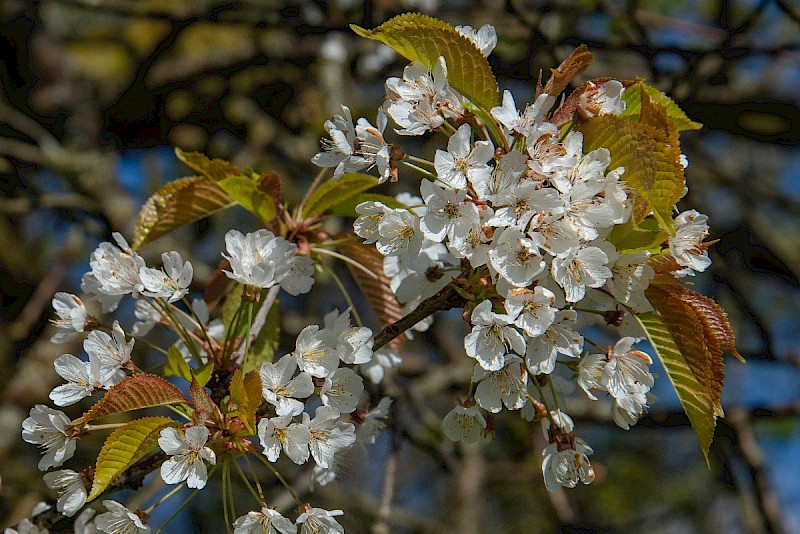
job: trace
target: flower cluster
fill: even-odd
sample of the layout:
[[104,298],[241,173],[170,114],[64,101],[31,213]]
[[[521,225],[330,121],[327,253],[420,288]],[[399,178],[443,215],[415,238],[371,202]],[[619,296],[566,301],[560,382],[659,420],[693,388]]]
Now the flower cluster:
[[[693,210],[671,216],[673,190],[667,207],[652,203],[635,186],[637,162],[613,157],[589,123],[613,124],[646,138],[651,126],[626,122],[629,102],[645,108],[648,97],[625,98],[634,83],[605,79],[587,82],[556,107],[558,94],[569,79],[537,86],[536,99],[521,110],[508,90],[499,106],[479,106],[450,85],[445,57],[408,64],[401,77],[389,78],[376,120],[354,119],[348,106],[324,124],[327,135],[312,162],[334,172],[325,189],[322,172],[300,204],[289,211],[276,187],[272,213],[260,213],[268,227],[247,234],[231,229],[225,236],[225,252],[205,298],[188,299],[193,287],[194,266],[175,251],[162,254],[162,267],[150,267],[119,233],[96,248],[80,287],[106,313],[114,312],[124,297],[135,299],[134,321],[128,335],[118,320],[108,324],[90,314],[82,299],[68,293],[56,293],[53,343],[82,339],[85,358],[66,353],[54,360],[55,372],[66,381],[52,390],[50,399],[63,408],[102,394],[102,398],[78,419],[44,405],[36,405],[23,423],[23,439],[42,448],[41,471],[61,467],[73,457],[81,436],[113,427],[94,468],[54,470],[43,475],[46,485],[58,494],[55,510],[74,519],[75,532],[150,533],[150,513],[184,487],[203,490],[218,469],[222,472],[224,514],[236,533],[343,533],[338,510],[326,510],[301,501],[278,469],[281,455],[298,465],[313,464],[312,482],[323,486],[336,478],[352,446],[373,444],[387,421],[392,400],[381,395],[380,382],[401,357],[386,345],[393,335],[428,329],[435,311],[460,306],[467,325],[462,346],[471,370],[468,393],[442,419],[442,433],[453,441],[477,442],[493,434],[495,414],[508,411],[541,424],[547,444],[541,453],[544,482],[549,491],[593,482],[592,448],[578,436],[558,397],[571,388],[592,401],[604,399],[614,422],[625,430],[636,424],[648,406],[648,394],[654,382],[651,357],[633,347],[645,337],[643,314],[660,310],[653,294],[668,293],[659,280],[682,292],[679,280],[709,267],[707,217]],[[408,315],[376,334],[362,323],[354,308],[326,313],[321,323],[302,327],[288,353],[279,353],[274,313],[280,288],[293,297],[312,291],[316,269],[327,270],[352,305],[347,289],[321,257],[342,259],[371,276],[384,295],[391,290]],[[175,487],[149,508],[132,510],[115,500],[103,500],[106,512],[96,515],[85,503],[109,489],[113,479],[141,460]],[[355,236],[331,235],[321,222],[336,201],[355,211],[354,234],[381,254],[384,278],[335,247],[365,252]],[[417,194],[358,197],[364,190],[349,173],[377,170],[379,183],[398,180],[401,163],[422,174]],[[154,374],[137,366],[133,343],[159,325],[171,329],[176,339]],[[269,505],[249,459],[254,458],[270,469],[296,502],[294,521]],[[451,29],[449,37],[479,62],[486,60],[498,41],[493,27]],[[401,139],[434,133],[446,137],[431,161],[411,155],[384,136],[391,119]],[[122,423],[94,424],[100,417],[168,404],[176,416],[150,416]],[[232,499],[231,476],[240,476],[257,503],[243,516]],[[613,347],[595,341],[596,325],[617,327]],[[734,345],[721,321],[716,346],[729,349]],[[220,164],[195,153],[190,162],[198,170]],[[30,521],[19,524],[20,532],[46,532]],[[681,172],[687,162],[671,152],[671,165]],[[157,442],[160,451],[144,460],[146,445]],[[164,376],[189,383],[183,391]],[[243,456],[253,485],[238,460]]]
[[[453,440],[477,441],[486,431],[485,411],[517,410],[530,419],[535,389],[561,366],[575,377],[590,399],[597,400],[592,390],[603,390],[613,401],[613,420],[625,430],[635,423],[647,406],[646,395],[653,383],[649,356],[631,347],[645,336],[631,316],[653,310],[644,293],[655,276],[647,249],[621,253],[608,238],[613,228],[630,222],[634,200],[624,180],[625,167],[611,167],[611,154],[607,148],[586,149],[582,132],[554,119],[559,111],[553,109],[557,97],[542,91],[521,113],[509,91],[504,91],[502,105],[491,109],[491,124],[486,125],[466,110],[464,98],[448,84],[446,60],[441,56],[430,71],[420,62],[413,62],[400,77],[386,81],[386,99],[380,111],[395,121],[397,134],[408,136],[433,132],[448,135],[446,150],[438,149],[432,162],[413,157],[414,166],[427,176],[420,181],[419,197],[397,196],[402,207],[391,207],[377,200],[358,204],[354,232],[384,256],[384,270],[399,301],[409,311],[454,282],[469,297],[464,311],[472,330],[464,339],[465,354],[476,361],[468,398],[444,418],[444,432]],[[548,489],[554,489],[553,480],[567,487],[593,479],[587,456],[592,450],[563,426],[554,425],[544,467]],[[672,275],[685,277],[710,265],[703,241],[708,232],[705,216],[689,210],[675,218],[675,233],[666,242],[679,267]],[[625,113],[624,84],[615,80],[588,83],[574,103],[576,116],[586,118]],[[577,325],[587,314],[602,317],[614,312],[622,339],[604,354],[589,354]],[[492,28],[459,29],[487,56],[497,41]],[[332,138],[349,134],[340,119],[325,124]],[[332,157],[331,147],[323,142],[323,151],[314,158],[315,163]],[[430,323],[430,317],[413,327],[423,331]],[[387,152],[405,153],[392,144]],[[489,126],[500,134],[492,137]]]
[[[261,440],[265,462],[276,462],[282,451],[295,463],[316,462],[315,478],[321,485],[335,479],[338,454],[357,443],[373,443],[387,416],[390,399],[384,398],[373,411],[368,409],[362,376],[379,382],[385,369],[395,364],[398,356],[387,350],[373,354],[373,332],[368,328],[352,325],[349,310],[326,314],[323,327],[311,324],[299,334],[294,352],[263,364],[254,373],[260,385],[259,398],[250,406],[257,421],[251,432]],[[83,277],[83,288],[91,299],[98,301],[105,312],[113,311],[126,294],[136,299],[134,333],[143,336],[159,323],[173,329],[179,338],[174,347],[191,376],[205,365],[226,366],[240,340],[225,339],[233,325],[210,320],[208,308],[202,300],[186,301],[194,268],[175,251],[163,254],[163,268],[150,268],[119,234],[114,234],[116,245],[104,242],[91,254],[91,271]],[[87,361],[68,353],[55,359],[55,371],[67,382],[51,391],[50,397],[57,406],[70,406],[99,392],[114,396],[114,385],[146,374],[132,361],[134,341],[127,336],[117,320],[108,328],[89,314],[83,301],[75,295],[59,292],[52,301],[57,315],[55,342],[66,342],[85,334],[83,345]],[[182,484],[195,489],[203,489],[220,455],[233,451],[258,454],[237,418],[215,419],[208,413],[183,409],[188,420],[183,426],[171,423],[159,431],[158,445],[167,457],[159,469],[166,484]],[[228,278],[245,286],[244,296],[277,286],[294,296],[309,291],[314,283],[314,261],[299,253],[296,245],[263,229],[245,235],[232,229],[225,237]],[[23,423],[23,440],[41,447],[44,454],[38,466],[43,470],[59,467],[73,457],[80,436],[103,427],[70,420],[66,413],[38,404]],[[303,504],[294,523],[266,505],[235,520],[235,532],[261,532],[263,528],[281,532],[344,532],[335,518],[341,511],[328,511]],[[44,474],[45,484],[58,493],[57,511],[72,518],[85,506],[94,475],[92,470],[61,469]],[[148,533],[149,511],[132,511],[114,500],[105,500],[108,512],[98,515],[81,513],[74,524],[87,531]],[[243,298],[239,313],[253,303],[253,297]],[[220,428],[227,420],[233,427]]]

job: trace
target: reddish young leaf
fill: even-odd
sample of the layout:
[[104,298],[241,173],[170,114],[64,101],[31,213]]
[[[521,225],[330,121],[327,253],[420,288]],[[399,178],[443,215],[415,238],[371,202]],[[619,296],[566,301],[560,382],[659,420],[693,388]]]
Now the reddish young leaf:
[[190,394],[195,405],[195,413],[193,418],[194,424],[201,424],[209,417],[218,424],[222,425],[223,421],[223,417],[219,408],[211,398],[204,387],[200,385],[193,374],[190,384]]
[[84,423],[117,413],[131,411],[144,408],[187,402],[180,390],[175,386],[159,376],[148,374],[136,374],[126,378],[119,383],[110,388],[108,392],[89,410],[80,418],[74,424]]
[[551,69],[551,76],[544,88],[543,92],[555,96],[559,95],[574,77],[584,71],[594,59],[594,55],[588,50],[585,44],[581,44],[555,69]]

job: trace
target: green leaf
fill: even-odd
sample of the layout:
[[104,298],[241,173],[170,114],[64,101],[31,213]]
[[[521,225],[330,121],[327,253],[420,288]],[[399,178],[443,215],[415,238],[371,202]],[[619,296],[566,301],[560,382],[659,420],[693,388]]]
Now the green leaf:
[[660,246],[667,240],[668,236],[667,232],[659,227],[656,219],[647,217],[637,227],[634,223],[632,218],[626,223],[615,226],[607,239],[614,245],[620,254],[624,254],[653,249]]
[[135,226],[132,247],[136,249],[181,226],[201,219],[234,205],[235,200],[217,185],[203,175],[178,179],[163,186],[147,200],[140,212]]
[[166,362],[164,368],[164,376],[176,376],[184,379],[188,381],[191,379],[191,369],[178,348],[174,345],[167,351]]
[[626,110],[622,115],[627,117],[638,118],[641,111],[641,91],[644,90],[652,101],[660,105],[665,109],[667,116],[678,131],[687,130],[695,130],[703,128],[702,124],[691,120],[675,102],[668,96],[654,87],[641,82],[639,82],[625,89],[622,97],[626,104]]
[[157,443],[161,430],[170,427],[179,427],[178,422],[166,417],[148,417],[132,421],[114,431],[106,440],[98,456],[91,490],[87,498],[88,502],[96,498],[121,474],[138,460],[151,451]]
[[378,185],[378,178],[369,175],[360,173],[346,173],[337,180],[330,179],[320,185],[312,194],[303,208],[303,216],[307,218],[323,213]]
[[186,402],[182,392],[174,385],[159,376],[141,373],[130,376],[110,388],[106,394],[89,410],[80,418],[74,424],[84,423],[117,413],[133,411],[139,409]]
[[659,315],[648,313],[637,316],[638,320],[666,371],[670,381],[699,440],[702,451],[707,463],[709,463],[708,454],[713,437],[716,424],[716,418],[713,403],[706,391],[693,372],[677,345],[670,330]]
[[331,208],[331,213],[342,216],[353,217],[357,217],[356,207],[363,202],[371,201],[374,202],[380,202],[391,209],[401,208],[406,206],[393,197],[386,195],[374,193],[360,193],[339,204]]
[[600,148],[608,148],[612,159],[608,169],[625,168],[622,178],[639,198],[648,204],[642,209],[634,209],[633,218],[638,225],[647,215],[650,207],[655,212],[661,227],[670,232],[672,231],[672,210],[683,192],[685,182],[682,167],[679,160],[680,153],[673,143],[669,143],[664,133],[648,125],[631,122],[619,116],[607,114],[582,121],[577,121],[575,127],[584,134],[584,151],[588,152]]
[[180,350],[173,345],[168,351],[166,361],[164,368],[164,376],[176,376],[190,382],[193,374],[201,386],[204,386],[210,378],[213,371],[214,365],[211,360],[197,369],[193,369],[189,366]]
[[241,205],[246,209],[260,218],[263,222],[268,223],[274,219],[275,213],[274,198],[259,188],[258,183],[250,178],[242,176],[229,176],[217,182],[220,187]]
[[230,176],[243,176],[243,172],[236,166],[226,161],[219,159],[211,159],[199,152],[185,152],[176,146],[175,151],[177,158],[189,167],[205,176],[214,182],[218,182]]
[[244,374],[238,369],[234,373],[231,383],[230,390],[230,396],[228,406],[230,412],[238,412],[239,417],[242,421],[249,432],[256,433],[256,412],[263,400],[262,393],[262,385],[259,371],[254,370]]
[[351,29],[360,36],[384,43],[409,60],[422,62],[428,69],[432,69],[439,56],[444,56],[447,66],[449,83],[463,95],[476,104],[488,110],[498,105],[498,86],[488,61],[472,41],[458,32],[447,23],[425,15],[414,13],[407,13],[393,18],[370,31],[351,24]]

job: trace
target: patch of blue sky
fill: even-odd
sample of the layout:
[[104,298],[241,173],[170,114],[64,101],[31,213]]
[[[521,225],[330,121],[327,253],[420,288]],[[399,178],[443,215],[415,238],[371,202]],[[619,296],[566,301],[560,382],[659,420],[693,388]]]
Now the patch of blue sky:
[[[779,434],[772,432],[767,433],[761,429],[762,425],[756,420],[756,429],[758,440],[765,458],[765,465],[767,466],[771,485],[776,491],[784,516],[786,532],[800,532],[800,476],[800,465],[796,460],[800,454],[800,425],[797,418],[792,421],[788,432]],[[767,422],[771,425],[775,422]]]
[[607,12],[598,10],[584,17],[579,18],[577,22],[577,27],[576,31],[587,39],[602,41],[606,40],[611,31],[611,18]]
[[680,54],[668,52],[660,52],[653,57],[653,61],[656,68],[663,73],[681,73],[686,71],[686,61]]
[[778,181],[780,189],[780,193],[795,201],[800,201],[800,151],[796,150],[792,151],[787,151],[784,155],[784,170]]

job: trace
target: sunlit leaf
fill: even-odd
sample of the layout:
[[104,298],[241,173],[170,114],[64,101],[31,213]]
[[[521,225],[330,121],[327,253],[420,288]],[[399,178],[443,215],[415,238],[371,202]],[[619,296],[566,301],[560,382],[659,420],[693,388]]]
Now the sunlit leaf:
[[[621,166],[625,168],[622,178],[638,196],[645,200],[654,211],[662,227],[671,232],[672,226],[672,212],[675,204],[683,192],[684,186],[683,168],[675,151],[654,127],[632,122],[618,116],[608,114],[576,122],[576,128],[584,134],[584,151],[588,152],[603,147],[609,149],[611,156],[610,170]],[[637,225],[647,214],[646,210],[635,210],[633,216]]]
[[309,217],[323,213],[340,205],[347,202],[357,195],[378,185],[378,178],[369,175],[360,173],[346,173],[337,180],[330,179],[319,186],[309,198],[303,209],[303,217]]
[[453,87],[470,100],[485,109],[490,109],[498,104],[498,88],[497,83],[487,60],[473,42],[458,32],[449,24],[429,16],[415,13],[407,13],[393,18],[370,31],[351,24],[354,32],[363,37],[379,41],[387,45],[404,57],[411,61],[420,61],[431,70],[440,55],[444,57],[448,68],[448,81]]
[[668,234],[662,229],[658,227],[658,222],[653,218],[645,218],[638,226],[634,224],[633,219],[629,219],[627,223],[615,226],[607,240],[614,245],[620,254],[630,253],[648,250],[661,245],[667,240]]
[[238,412],[239,417],[249,432],[256,433],[256,412],[262,401],[262,385],[259,371],[254,370],[244,374],[238,369],[234,373],[231,383],[230,390],[229,410]]
[[214,367],[212,360],[196,369],[192,369],[187,362],[183,355],[177,347],[173,345],[168,351],[164,368],[164,376],[176,376],[191,382],[193,374],[200,385],[205,385],[210,378]]
[[185,152],[179,148],[175,148],[175,153],[179,160],[197,172],[205,176],[214,182],[218,182],[230,176],[243,176],[242,170],[236,166],[226,161],[219,159],[211,159],[199,152]]
[[174,385],[159,376],[144,373],[131,375],[110,388],[102,398],[75,423],[84,423],[117,413],[133,411],[138,409],[187,402],[180,390]]
[[168,427],[179,427],[178,422],[166,417],[148,417],[132,421],[114,431],[106,440],[98,456],[91,490],[86,500],[91,501],[100,495],[113,481],[117,477],[156,446],[160,431]]
[[[673,328],[668,325],[663,315],[649,313],[638,316],[638,320],[666,371],[668,377],[700,442],[701,449],[708,464],[708,453],[713,437],[716,424],[716,414],[713,401],[685,358],[675,339]],[[702,329],[688,321],[689,330],[685,334],[702,336]],[[674,317],[672,322],[682,323],[679,318]]]
[[701,129],[703,125],[690,119],[670,97],[657,89],[642,82],[638,82],[626,88],[623,94],[623,99],[626,103],[626,109],[622,116],[629,116],[638,117],[641,110],[641,103],[642,91],[643,89],[652,101],[662,106],[666,111],[667,116],[678,131],[687,130],[694,130]]
[[165,185],[150,197],[141,209],[135,226],[132,247],[135,249],[181,226],[204,218],[235,204],[234,199],[218,186],[206,177],[195,176],[178,179]]
[[263,222],[268,223],[274,219],[275,213],[275,203],[273,197],[259,188],[258,182],[250,178],[242,176],[229,176],[218,181],[217,184],[221,188],[246,209],[260,218]]

